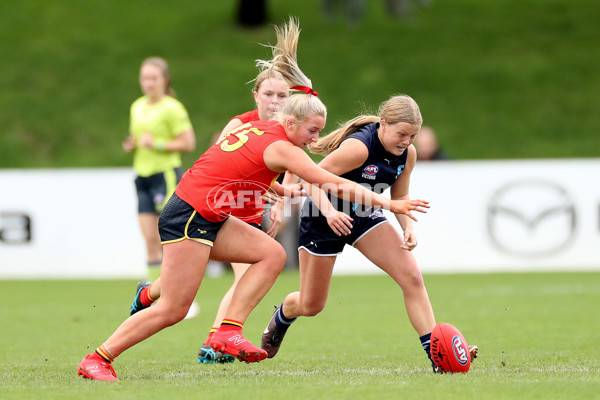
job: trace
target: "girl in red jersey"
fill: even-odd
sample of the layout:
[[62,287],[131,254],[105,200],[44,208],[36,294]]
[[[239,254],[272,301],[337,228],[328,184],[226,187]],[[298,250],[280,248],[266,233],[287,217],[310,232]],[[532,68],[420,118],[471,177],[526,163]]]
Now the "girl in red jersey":
[[[253,121],[263,121],[272,120],[290,95],[289,87],[280,73],[271,69],[261,71],[256,78],[253,93],[257,108],[232,118],[222,131],[217,142],[221,141],[228,133],[246,123]],[[199,363],[230,362],[236,361],[233,357],[214,351],[210,345],[212,334],[216,331],[222,320],[228,307],[236,285],[251,264],[231,262],[231,266],[234,273],[234,281],[222,299],[217,312],[213,326],[208,337],[199,350],[198,357]],[[131,315],[153,304],[160,296],[161,287],[159,278],[152,283],[148,281],[143,281],[138,284],[135,297],[130,311]],[[244,221],[260,229],[265,206],[263,200],[258,198],[256,203],[249,202],[244,205],[249,208],[253,211],[250,216],[246,215]],[[281,221],[281,209],[284,200],[279,200],[270,210],[270,216],[272,223],[266,233],[274,239]],[[292,184],[298,180],[293,174],[285,174],[284,185]]]
[[78,373],[84,377],[99,380],[118,380],[111,363],[121,353],[163,329],[180,321],[184,318],[198,290],[209,259],[252,264],[238,283],[225,317],[210,343],[215,350],[231,355],[245,362],[258,362],[267,357],[267,353],[246,340],[242,334],[243,325],[249,314],[273,285],[285,262],[286,254],[281,245],[268,235],[231,215],[234,210],[243,210],[244,203],[262,195],[279,174],[289,170],[308,183],[327,187],[335,196],[357,203],[375,206],[414,218],[410,211],[426,212],[428,202],[421,200],[390,200],[346,179],[337,176],[317,166],[302,149],[316,141],[326,122],[326,108],[312,89],[312,83],[297,66],[296,51],[299,29],[293,20],[282,29],[276,28],[278,40],[274,60],[262,64],[280,72],[291,88],[305,92],[290,96],[276,121],[257,121],[242,125],[204,153],[184,175],[174,194],[161,213],[159,228],[164,250],[163,255],[161,300],[157,305],[138,312],[123,322],[115,332],[92,354],[86,356],[79,365]]
[[[222,131],[218,141],[224,139],[226,135],[243,125],[252,121],[267,121],[275,118],[290,94],[289,87],[280,73],[271,69],[265,69],[256,77],[253,93],[257,108],[232,118]],[[214,351],[210,344],[213,335],[222,321],[228,308],[235,289],[241,278],[252,264],[245,263],[230,262],[234,275],[234,281],[222,299],[212,327],[207,338],[198,352],[198,363],[230,362],[235,360],[232,356]],[[282,198],[271,206],[269,216],[272,223],[266,232],[270,237],[275,238],[282,220],[281,215],[283,204]],[[263,199],[256,199],[255,204],[251,203],[245,206],[253,208],[253,217],[244,221],[260,229],[265,205]],[[294,174],[285,173],[283,185],[297,183],[298,179]]]
[[236,128],[245,123],[259,120],[264,121],[273,119],[277,114],[289,96],[289,87],[281,75],[277,72],[273,70],[264,70],[256,77],[253,93],[257,108],[256,109],[234,117],[229,122],[224,128],[219,137],[219,142],[227,134]]

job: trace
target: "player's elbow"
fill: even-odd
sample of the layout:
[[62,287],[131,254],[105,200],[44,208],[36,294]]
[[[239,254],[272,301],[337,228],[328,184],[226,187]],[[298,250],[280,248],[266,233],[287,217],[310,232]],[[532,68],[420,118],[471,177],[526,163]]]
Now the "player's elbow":
[[190,130],[183,133],[176,139],[179,145],[179,152],[193,152],[196,146],[196,141],[195,137],[194,132]]
[[195,138],[192,135],[192,139],[188,140],[185,147],[185,152],[191,152],[195,150],[196,144]]

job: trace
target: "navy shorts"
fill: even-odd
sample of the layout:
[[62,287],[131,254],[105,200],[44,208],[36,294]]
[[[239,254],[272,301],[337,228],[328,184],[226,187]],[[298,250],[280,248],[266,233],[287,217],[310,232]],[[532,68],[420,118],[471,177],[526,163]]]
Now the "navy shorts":
[[205,219],[190,205],[181,199],[174,193],[168,201],[160,215],[159,220],[159,232],[162,244],[177,242],[186,239],[190,239],[213,247],[213,243],[217,236],[218,232],[226,220],[218,222],[212,222]]
[[300,221],[299,240],[299,250],[304,249],[311,254],[319,256],[335,256],[340,254],[346,244],[353,246],[359,240],[367,233],[380,224],[388,221],[380,209],[374,209],[372,213],[365,217],[354,217],[353,226],[349,235],[345,236],[337,236],[328,225],[325,217],[320,212],[318,216],[302,216]]
[[181,168],[175,168],[146,177],[137,176],[135,182],[138,199],[138,213],[151,213],[160,214],[167,201],[174,191],[182,176],[183,172]]

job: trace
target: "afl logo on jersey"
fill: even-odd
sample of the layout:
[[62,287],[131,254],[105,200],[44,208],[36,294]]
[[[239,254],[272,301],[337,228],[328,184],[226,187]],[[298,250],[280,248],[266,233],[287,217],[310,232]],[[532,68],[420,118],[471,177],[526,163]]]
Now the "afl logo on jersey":
[[376,175],[379,170],[378,166],[372,164],[367,166],[363,169],[362,178],[370,180],[374,180],[376,179]]
[[376,165],[371,164],[371,165],[366,166],[363,171],[367,174],[370,175],[376,175],[379,169]]

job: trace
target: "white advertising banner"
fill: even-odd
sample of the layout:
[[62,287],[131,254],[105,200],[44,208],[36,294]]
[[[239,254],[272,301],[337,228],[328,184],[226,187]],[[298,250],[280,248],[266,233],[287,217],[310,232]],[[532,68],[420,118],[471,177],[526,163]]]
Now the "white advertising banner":
[[[472,161],[440,161],[417,164],[411,178],[411,198],[429,200],[431,207],[427,214],[413,213],[420,221],[413,224],[419,245],[413,250],[422,271],[435,273],[573,270],[600,270],[600,160],[551,160]],[[336,273],[359,273],[378,270],[360,252],[348,246],[336,263]],[[388,218],[400,229],[395,217],[387,213]]]
[[131,168],[115,169],[11,170],[0,170],[0,278],[104,278],[143,277],[145,273],[145,248],[137,220],[137,200],[134,183],[135,174]]
[[[443,161],[417,164],[411,178],[411,197],[430,201],[431,208],[427,214],[414,213],[419,220],[414,225],[419,244],[414,252],[423,273],[547,271],[556,270],[600,270],[600,160],[583,160]],[[137,221],[137,202],[134,184],[134,172],[129,168],[105,168],[99,169],[32,170],[0,170],[0,279],[43,278],[139,278],[145,275],[145,249]],[[338,259],[334,272],[338,274],[354,274],[377,273],[378,269],[353,248],[348,246]],[[394,217],[387,212],[388,219],[400,229]]]

